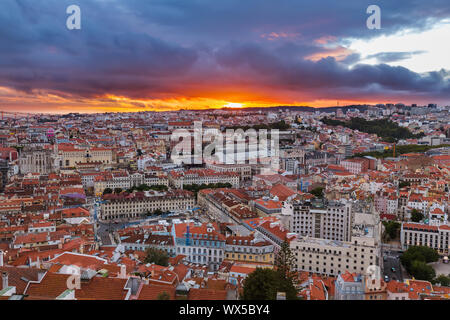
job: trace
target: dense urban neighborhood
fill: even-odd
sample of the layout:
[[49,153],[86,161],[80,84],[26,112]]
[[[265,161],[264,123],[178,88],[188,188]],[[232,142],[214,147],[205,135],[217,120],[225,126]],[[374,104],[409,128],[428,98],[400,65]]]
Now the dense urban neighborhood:
[[[5,112],[0,115],[0,300],[286,300],[450,300],[450,265],[448,261],[450,246],[450,106],[427,105],[379,104],[316,109],[304,107],[234,108],[154,112],[45,115]],[[195,150],[206,151],[211,142],[210,135],[232,137],[230,144],[215,144],[210,157],[196,157]]]

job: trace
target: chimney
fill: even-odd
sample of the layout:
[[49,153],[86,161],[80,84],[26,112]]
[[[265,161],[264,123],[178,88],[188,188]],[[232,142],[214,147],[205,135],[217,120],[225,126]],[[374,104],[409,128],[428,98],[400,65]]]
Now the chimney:
[[8,273],[4,272],[2,274],[2,289],[4,289],[8,287],[9,286],[8,283]]
[[120,274],[119,278],[124,279],[128,278],[127,277],[126,265],[122,264],[121,266],[120,264]]

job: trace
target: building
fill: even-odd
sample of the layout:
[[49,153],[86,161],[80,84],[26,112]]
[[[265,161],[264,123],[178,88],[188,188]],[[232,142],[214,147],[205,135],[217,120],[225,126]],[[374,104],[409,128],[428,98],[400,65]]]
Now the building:
[[372,265],[380,266],[381,246],[381,224],[375,215],[360,213],[354,214],[351,233],[351,239],[348,241],[343,241],[319,238],[314,238],[309,236],[299,237],[290,243],[291,249],[296,257],[296,270],[301,271],[312,272],[332,276],[336,276],[347,271],[364,274],[368,267]]
[[370,162],[370,160],[365,158],[356,158],[352,159],[347,159],[340,162],[341,167],[342,166],[348,171],[354,174],[358,174],[360,173],[367,172],[369,168]]
[[281,213],[282,206],[282,202],[281,201],[263,198],[264,199],[256,199],[254,202],[254,206],[257,213],[261,216],[273,215],[279,213]]
[[350,241],[351,233],[352,207],[350,203],[345,203],[334,201],[319,200],[305,201],[295,200],[290,203],[285,204],[284,209],[284,213],[290,215],[290,230],[300,236],[307,236],[315,238],[344,241]]
[[172,186],[179,189],[182,189],[184,185],[194,185],[224,183],[229,183],[234,188],[238,188],[240,183],[240,174],[236,172],[218,172],[214,170],[210,169],[192,169],[185,171],[171,171],[169,174],[169,181]]
[[249,236],[230,236],[226,238],[225,255],[225,259],[230,261],[241,262],[258,265],[265,265],[267,264],[272,265],[274,262],[274,246],[269,242],[263,239],[254,238],[254,234]]
[[53,154],[51,150],[39,149],[40,150],[33,149],[29,149],[23,151],[20,156],[19,161],[19,172],[24,175],[30,173],[48,174],[54,171],[54,161]]
[[62,168],[70,168],[75,167],[77,163],[99,162],[106,165],[110,165],[116,162],[116,156],[114,151],[112,148],[100,147],[93,147],[87,148],[77,147],[71,144],[59,144],[57,147],[58,154],[60,158],[59,166]]
[[195,198],[192,192],[185,190],[172,190],[165,192],[148,191],[144,192],[137,192],[130,194],[125,193],[119,194],[107,194],[103,196],[99,218],[106,221],[121,219],[138,219],[147,213],[151,213],[157,210],[161,210],[165,212],[170,211],[185,211],[193,208],[195,204]]
[[346,271],[345,273],[339,275],[335,283],[335,300],[364,300],[365,296],[365,286],[363,277],[359,274]]
[[206,168],[211,169],[217,172],[236,172],[240,174],[240,178],[242,182],[243,181],[250,180],[252,176],[252,166],[247,164],[220,164],[206,163]]
[[171,233],[174,239],[177,254],[186,256],[185,261],[208,266],[209,270],[214,271],[218,270],[224,258],[225,246],[225,238],[219,231],[217,224],[213,223],[190,223],[181,223],[173,224]]
[[410,222],[408,223],[402,223],[400,237],[402,250],[407,250],[411,246],[426,246],[435,249],[442,255],[449,255],[450,249],[450,245],[449,241],[450,235],[450,227],[448,224],[436,225],[430,225]]

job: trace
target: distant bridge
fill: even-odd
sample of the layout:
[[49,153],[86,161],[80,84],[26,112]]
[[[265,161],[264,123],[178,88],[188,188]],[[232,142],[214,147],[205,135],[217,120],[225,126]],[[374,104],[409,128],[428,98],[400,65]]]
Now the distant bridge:
[[40,114],[23,112],[10,111],[0,110],[0,118],[1,120],[12,119],[17,119],[30,117],[39,116],[43,115],[44,114]]

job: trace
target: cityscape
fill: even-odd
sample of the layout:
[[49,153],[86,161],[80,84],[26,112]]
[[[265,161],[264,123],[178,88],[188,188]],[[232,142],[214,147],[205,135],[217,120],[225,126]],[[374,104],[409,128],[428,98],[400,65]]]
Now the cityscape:
[[[345,8],[324,0],[320,5],[302,1],[263,1],[259,10],[253,0],[242,4],[231,0],[221,4],[210,1],[187,2],[91,1],[22,1],[3,0],[0,9],[0,65],[0,300],[160,300],[184,301],[179,315],[212,316],[214,309],[189,309],[189,303],[200,300],[241,301],[284,300],[315,301],[338,300],[450,300],[450,73],[448,41],[432,38],[433,45],[416,44],[419,38],[449,36],[450,6],[444,1],[435,1],[423,17],[424,3],[372,5],[355,1]],[[246,314],[269,315],[269,305],[244,305]],[[339,21],[324,17],[323,6],[330,6],[342,13]]]

